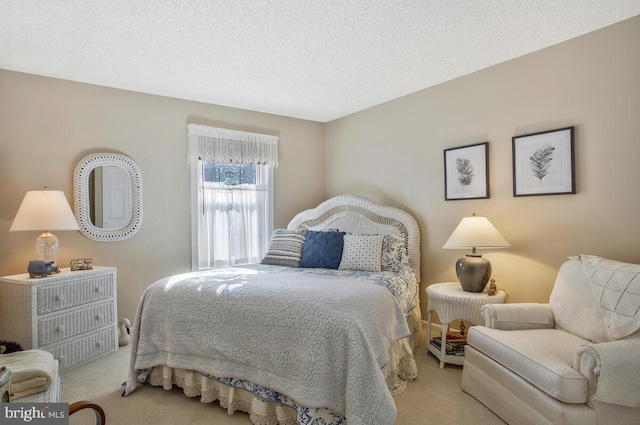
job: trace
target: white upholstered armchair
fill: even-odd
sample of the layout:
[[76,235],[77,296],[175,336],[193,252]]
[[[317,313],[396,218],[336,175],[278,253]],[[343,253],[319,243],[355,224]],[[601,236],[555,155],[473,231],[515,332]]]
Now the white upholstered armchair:
[[548,304],[493,304],[482,306],[486,326],[476,326],[469,329],[461,389],[474,397],[511,425],[530,424],[578,425],[593,424],[640,424],[640,265],[617,262],[598,257],[582,255],[568,260],[561,266]]

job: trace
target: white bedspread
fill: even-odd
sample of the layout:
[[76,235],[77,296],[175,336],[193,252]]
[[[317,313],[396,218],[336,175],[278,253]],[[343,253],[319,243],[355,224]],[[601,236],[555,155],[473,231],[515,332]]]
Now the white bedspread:
[[359,279],[296,273],[265,273],[255,269],[232,268],[169,277],[156,282],[147,289],[140,301],[132,336],[132,358],[124,396],[135,390],[138,372],[161,364],[199,372],[220,378],[231,377],[249,380],[289,396],[302,406],[328,408],[346,417],[350,425],[390,425],[395,423],[396,407],[380,370],[388,361],[388,349],[395,340],[408,336],[409,332],[402,309],[387,288]]

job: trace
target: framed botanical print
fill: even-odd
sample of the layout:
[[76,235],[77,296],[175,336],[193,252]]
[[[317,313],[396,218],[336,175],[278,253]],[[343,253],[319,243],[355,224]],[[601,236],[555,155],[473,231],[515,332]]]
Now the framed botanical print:
[[574,143],[574,126],[513,137],[512,142],[513,166],[513,197],[565,194],[575,194]]
[[448,149],[444,150],[445,188],[445,200],[484,199],[489,198],[489,178],[488,155],[488,141],[483,143]]

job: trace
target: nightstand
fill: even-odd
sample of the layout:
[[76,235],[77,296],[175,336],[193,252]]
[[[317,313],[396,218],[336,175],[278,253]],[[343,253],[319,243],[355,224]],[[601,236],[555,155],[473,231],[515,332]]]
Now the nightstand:
[[59,368],[61,372],[89,361],[118,349],[118,341],[116,291],[116,267],[95,267],[91,270],[72,271],[68,268],[61,269],[60,273],[41,278],[30,278],[28,274],[0,277],[0,333],[3,339],[18,342],[24,350],[37,348],[51,352],[59,362]]
[[[446,335],[449,329],[450,322],[455,319],[463,319],[475,324],[484,324],[480,311],[481,307],[486,304],[497,304],[505,302],[507,294],[502,290],[498,290],[496,295],[490,296],[485,293],[464,292],[459,282],[433,283],[426,288],[428,299],[427,315],[428,319],[427,330],[427,349],[440,360],[440,368],[443,368],[445,363],[462,365],[464,361],[464,355],[446,355]],[[432,314],[434,310],[437,314],[442,324],[442,339],[440,350],[431,344],[431,336]]]

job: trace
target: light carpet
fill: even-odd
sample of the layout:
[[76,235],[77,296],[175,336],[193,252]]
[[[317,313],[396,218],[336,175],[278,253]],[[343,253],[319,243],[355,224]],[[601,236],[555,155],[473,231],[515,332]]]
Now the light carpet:
[[[89,400],[100,404],[106,412],[107,424],[116,425],[206,424],[225,425],[250,425],[249,415],[241,412],[230,415],[216,403],[207,404],[201,403],[199,398],[186,398],[178,387],[168,392],[159,387],[141,386],[132,394],[123,398],[121,384],[126,380],[130,349],[129,344],[115,352],[63,373],[61,377],[62,402],[71,402],[81,400]],[[472,397],[461,390],[462,366],[446,365],[444,369],[440,369],[438,360],[425,349],[423,336],[421,343],[415,352],[419,375],[416,381],[409,383],[405,392],[394,398],[398,409],[397,425],[431,424],[446,425],[472,424],[477,425],[504,425],[503,421]],[[91,411],[81,411],[70,417],[70,425],[90,424],[96,421]]]

